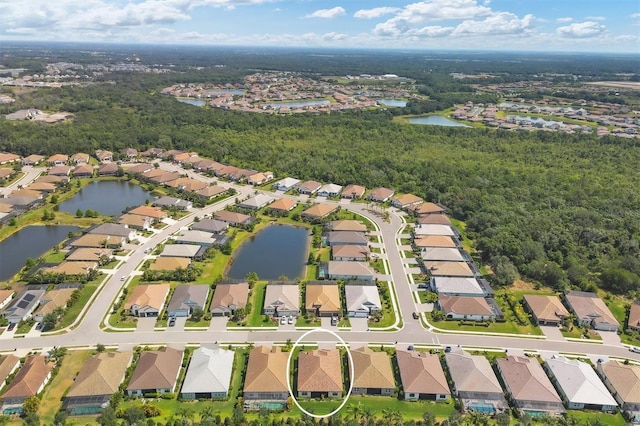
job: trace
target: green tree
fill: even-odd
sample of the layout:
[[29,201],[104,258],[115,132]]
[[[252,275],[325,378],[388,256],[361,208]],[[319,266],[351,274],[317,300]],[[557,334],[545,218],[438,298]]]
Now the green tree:
[[249,272],[246,276],[246,278],[250,288],[252,288],[259,279],[258,274],[255,272]]
[[79,207],[74,215],[78,218],[82,218],[84,214],[82,210]]
[[101,353],[105,351],[106,349],[105,345],[100,343],[99,342],[96,346],[96,351],[99,353]]
[[65,410],[60,410],[55,414],[54,419],[54,425],[57,426],[62,426],[66,425],[68,414]]
[[43,331],[46,331],[51,330],[55,327],[57,323],[58,317],[57,313],[53,312],[50,312],[43,317],[42,324]]
[[197,322],[201,320],[205,313],[203,309],[202,308],[198,306],[193,311],[191,315],[191,320]]
[[115,410],[111,406],[107,406],[101,410],[100,415],[96,418],[97,423],[103,426],[116,426],[118,424]]
[[40,426],[40,419],[37,413],[36,412],[32,412],[30,413],[26,413],[23,420],[24,420],[24,424],[27,426]]
[[40,405],[40,399],[35,396],[31,396],[24,401],[23,406],[23,410],[24,414],[37,413],[38,410]]

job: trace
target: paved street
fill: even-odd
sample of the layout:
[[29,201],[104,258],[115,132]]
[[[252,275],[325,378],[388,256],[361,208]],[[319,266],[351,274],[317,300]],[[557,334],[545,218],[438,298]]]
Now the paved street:
[[[191,343],[219,341],[233,343],[253,342],[258,345],[297,339],[305,332],[295,330],[293,326],[281,327],[277,330],[250,330],[228,331],[223,328],[224,321],[215,319],[207,331],[181,331],[181,327],[164,331],[152,331],[153,327],[133,332],[109,332],[100,329],[101,322],[110,310],[124,283],[120,277],[129,277],[145,257],[145,249],[153,248],[179,229],[190,224],[195,216],[202,217],[235,202],[236,198],[244,199],[255,192],[255,188],[246,186],[222,184],[237,189],[238,195],[201,209],[194,209],[186,216],[161,230],[141,244],[136,245],[126,261],[109,277],[78,326],[64,334],[38,337],[34,332],[20,339],[7,338],[6,333],[0,340],[0,351],[12,351],[16,348],[22,352],[35,348],[48,348],[54,346],[80,346],[102,344],[108,345],[167,344],[181,345]],[[401,256],[402,247],[397,245],[402,231],[405,225],[400,212],[390,207],[389,222],[369,211],[366,204],[356,203],[345,204],[342,200],[341,206],[366,217],[378,226],[389,270],[384,273],[391,276],[397,297],[398,314],[402,316],[403,324],[401,328],[393,331],[367,331],[360,325],[349,331],[340,331],[339,335],[349,344],[378,343],[382,344],[452,346],[501,348],[514,351],[541,351],[574,353],[595,356],[609,356],[631,358],[640,361],[640,355],[631,352],[612,336],[608,336],[602,344],[594,343],[570,342],[556,338],[531,338],[511,336],[498,336],[464,333],[437,333],[425,330],[420,321],[412,318],[412,311],[424,311],[424,307],[417,308],[412,295],[412,287],[406,274],[416,266]],[[186,173],[196,179],[211,182],[215,180],[167,163],[161,163],[161,167]],[[30,179],[35,172],[29,170],[23,179]]]

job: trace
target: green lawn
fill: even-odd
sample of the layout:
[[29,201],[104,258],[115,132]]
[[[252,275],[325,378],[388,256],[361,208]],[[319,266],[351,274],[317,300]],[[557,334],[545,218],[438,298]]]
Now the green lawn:
[[43,259],[45,263],[53,263],[58,264],[62,262],[63,261],[66,254],[65,252],[58,251],[57,253],[54,251],[50,251],[45,255]]
[[87,304],[91,296],[96,290],[100,283],[105,278],[102,274],[95,280],[84,284],[83,288],[77,301],[72,306],[65,310],[65,312],[58,322],[53,331],[61,329],[70,325],[79,316],[81,311]]
[[610,414],[594,411],[588,411],[568,410],[567,413],[568,417],[577,420],[580,425],[589,425],[598,420],[599,420],[601,424],[609,426],[623,426],[628,424],[620,413]]
[[470,331],[492,333],[503,333],[518,334],[543,335],[540,329],[531,325],[525,326],[521,326],[509,321],[502,323],[495,322],[490,324],[489,326],[475,325],[459,325],[459,321],[434,321],[430,313],[427,313],[428,321],[434,326],[441,329],[448,330]]
[[[392,306],[390,298],[385,297],[385,292],[383,291],[379,291],[381,297],[382,307],[382,319],[378,322],[370,322],[370,328],[374,329],[377,328],[385,328],[391,326],[395,323],[396,319],[396,313]],[[382,290],[387,287],[391,292],[392,289],[387,282],[379,282],[380,288]],[[396,299],[397,301],[397,294]]]
[[[262,314],[262,311],[266,289],[267,281],[258,281],[252,288],[250,297],[251,307],[251,312],[247,315],[245,325],[252,327],[263,327],[276,326],[277,322],[273,321],[269,318],[265,321],[265,315]],[[228,322],[228,326],[235,326],[240,325],[237,323]]]

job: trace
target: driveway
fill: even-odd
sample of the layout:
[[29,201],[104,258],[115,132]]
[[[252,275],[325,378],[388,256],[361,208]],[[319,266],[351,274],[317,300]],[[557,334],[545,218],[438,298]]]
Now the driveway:
[[137,323],[136,331],[149,331],[153,332],[157,318],[138,318]]
[[618,346],[622,346],[620,339],[620,337],[616,332],[598,331],[597,332],[602,338],[603,343],[607,345]]
[[540,328],[545,336],[546,336],[548,340],[551,340],[564,341],[565,339],[561,332],[559,327],[553,326],[540,326]]
[[229,317],[223,316],[214,316],[216,317],[212,317],[209,328],[209,331],[225,331],[227,326],[228,318]]
[[349,318],[349,319],[351,326],[351,331],[367,331],[368,329],[368,319],[366,318]]

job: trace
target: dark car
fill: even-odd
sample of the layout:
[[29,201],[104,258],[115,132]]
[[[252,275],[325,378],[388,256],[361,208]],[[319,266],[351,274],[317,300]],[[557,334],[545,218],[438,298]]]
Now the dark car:
[[17,323],[10,323],[7,329],[9,331],[13,330],[15,328],[16,324]]
[[176,319],[175,317],[172,317],[170,318],[168,323],[169,327],[173,327],[175,325]]
[[448,346],[446,347],[445,348],[445,353],[447,353],[451,352],[451,348],[452,347]]
[[419,314],[416,312],[414,312],[412,313],[413,319],[417,319],[415,320],[419,319]]

